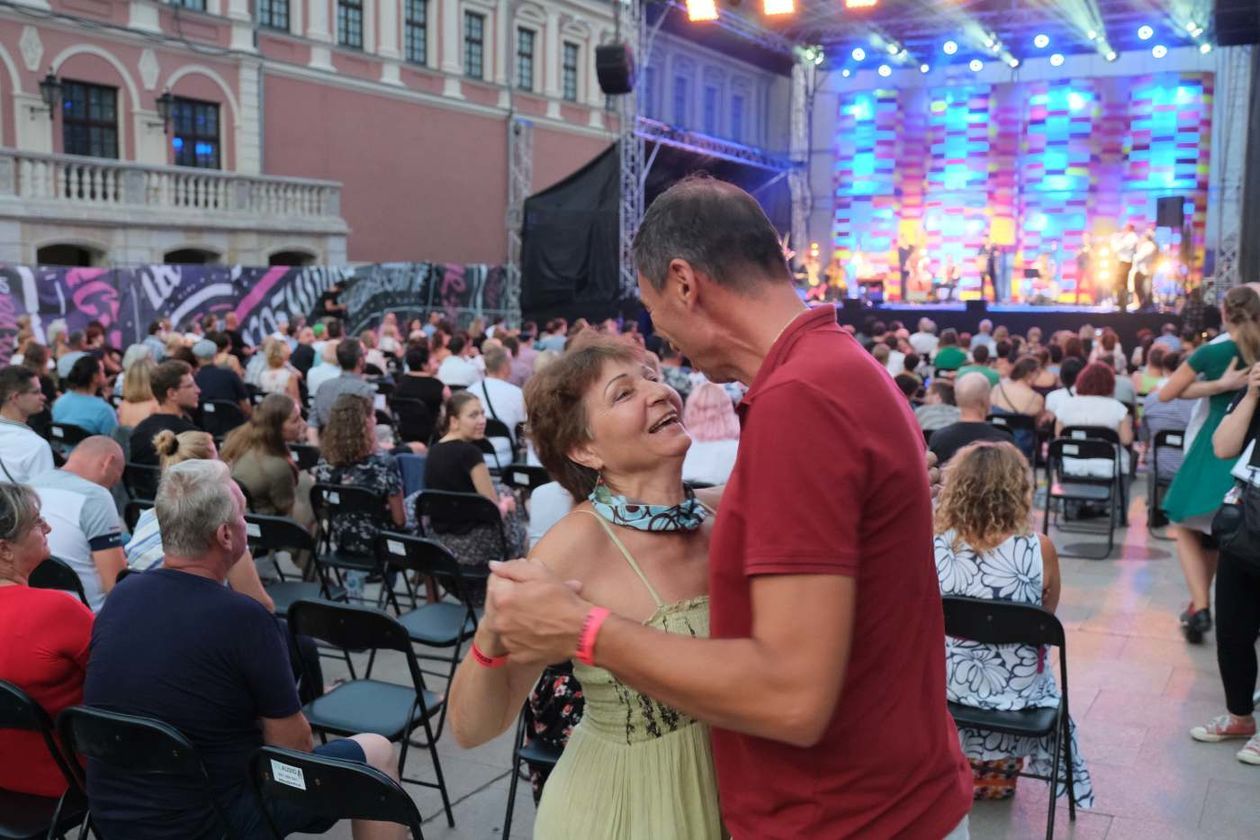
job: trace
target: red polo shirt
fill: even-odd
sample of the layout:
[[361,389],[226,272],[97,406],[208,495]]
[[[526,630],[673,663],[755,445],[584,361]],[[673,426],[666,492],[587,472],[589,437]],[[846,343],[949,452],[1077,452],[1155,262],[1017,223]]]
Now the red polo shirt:
[[[830,840],[853,837],[939,840],[954,829],[971,807],[972,779],[946,706],[943,612],[932,550],[932,514],[922,435],[906,401],[882,367],[836,324],[833,306],[822,306],[798,317],[775,342],[740,408],[742,430],[738,457],[715,524],[710,551],[711,630],[713,638],[748,638],[752,627],[750,588],[754,575],[837,574],[857,578],[857,610],[851,654],[839,701],[820,744],[807,749],[715,728],[713,742],[724,821],[735,840]],[[810,633],[810,616],[799,616],[801,634]]]

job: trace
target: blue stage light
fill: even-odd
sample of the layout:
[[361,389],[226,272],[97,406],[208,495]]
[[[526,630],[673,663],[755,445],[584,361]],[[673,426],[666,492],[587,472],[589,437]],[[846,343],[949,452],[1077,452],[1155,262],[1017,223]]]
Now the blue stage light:
[[956,54],[958,50],[958,46],[956,42],[952,40],[947,40],[943,45],[942,49],[945,54],[950,55]]

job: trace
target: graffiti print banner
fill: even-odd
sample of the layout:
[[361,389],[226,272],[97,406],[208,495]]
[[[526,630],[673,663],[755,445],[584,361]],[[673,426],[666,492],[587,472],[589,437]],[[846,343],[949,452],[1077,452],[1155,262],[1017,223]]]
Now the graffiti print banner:
[[376,324],[386,310],[415,317],[435,308],[462,324],[474,317],[504,314],[504,268],[496,266],[421,263],[372,265],[360,267],[258,267],[198,265],[149,265],[132,268],[73,268],[0,265],[0,363],[7,363],[13,352],[19,316],[28,315],[35,338],[45,344],[51,327],[59,322],[70,332],[82,330],[93,320],[102,323],[111,345],[122,348],[143,338],[151,322],[165,317],[181,329],[200,316],[236,312],[244,338],[255,345],[276,328],[277,320],[312,315],[322,293],[338,282],[345,284],[341,300],[348,307],[348,326],[353,332]]

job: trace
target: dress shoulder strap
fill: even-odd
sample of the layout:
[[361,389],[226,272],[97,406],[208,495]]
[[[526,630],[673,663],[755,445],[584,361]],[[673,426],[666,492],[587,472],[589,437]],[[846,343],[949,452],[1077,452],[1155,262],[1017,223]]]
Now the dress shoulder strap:
[[641,580],[658,607],[664,606],[665,603],[651,584],[629,551],[607,522],[594,511],[581,509],[576,512],[589,514],[596,519],[618,549],[622,554],[633,571]]

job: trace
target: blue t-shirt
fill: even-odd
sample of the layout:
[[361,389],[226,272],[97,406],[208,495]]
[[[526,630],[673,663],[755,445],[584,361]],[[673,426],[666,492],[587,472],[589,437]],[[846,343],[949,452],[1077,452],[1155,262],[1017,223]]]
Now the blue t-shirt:
[[[111,592],[93,627],[84,703],[118,712],[155,717],[177,728],[193,742],[206,766],[215,793],[223,802],[248,783],[248,760],[263,742],[258,718],[282,719],[299,711],[300,705],[286,646],[275,618],[256,602],[210,579],[161,567],[128,577]],[[131,840],[188,840],[213,830],[214,823],[199,785],[159,775],[141,781],[89,762],[88,791],[93,818],[107,830]]]
[[54,402],[52,410],[52,418],[54,422],[72,424],[80,427],[93,434],[110,435],[118,425],[117,416],[113,408],[102,398],[68,391]]

